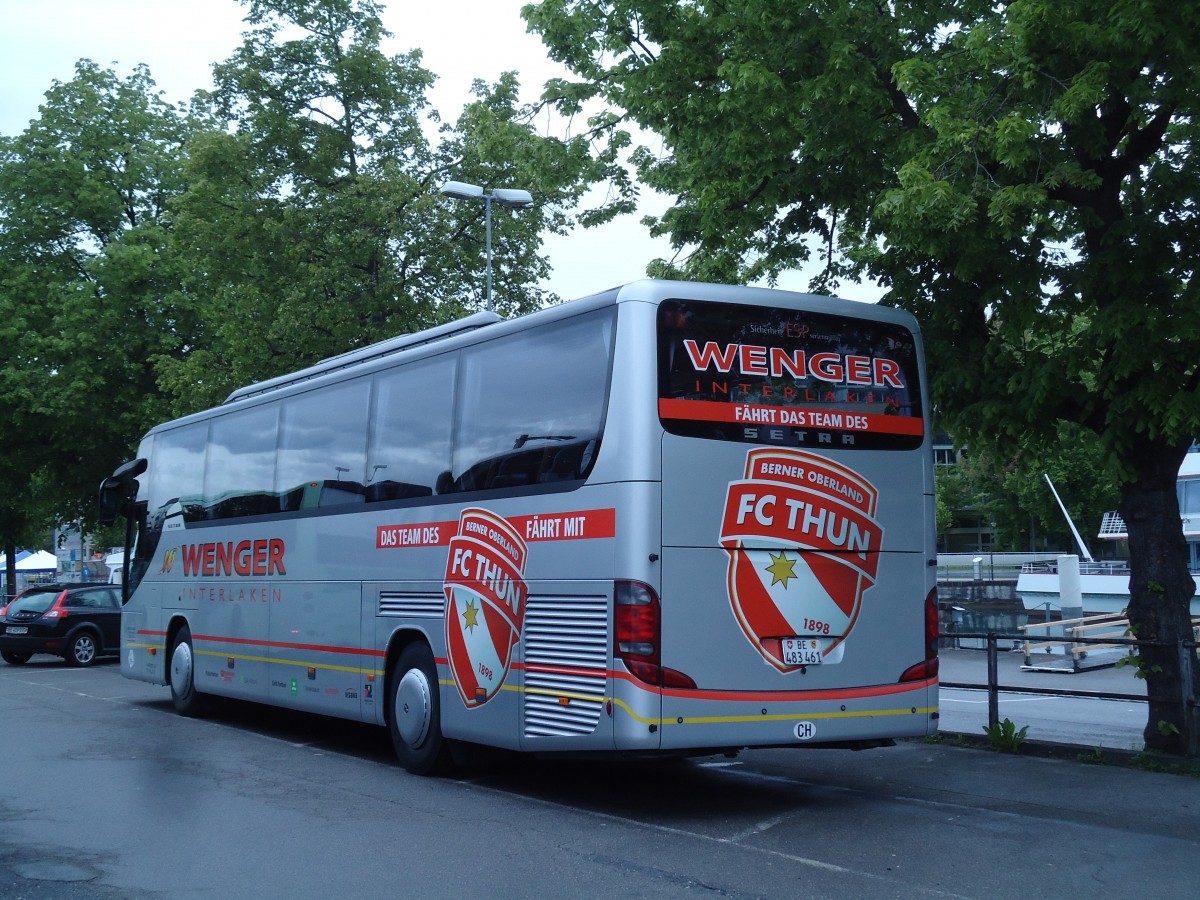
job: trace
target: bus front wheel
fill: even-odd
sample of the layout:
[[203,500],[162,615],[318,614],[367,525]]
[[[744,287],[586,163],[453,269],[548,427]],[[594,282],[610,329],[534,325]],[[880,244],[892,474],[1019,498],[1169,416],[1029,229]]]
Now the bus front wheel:
[[194,656],[190,628],[185,624],[177,632],[173,641],[169,662],[169,679],[173,703],[178,713],[185,716],[194,717],[201,715],[204,710],[204,701],[195,688],[194,673]]
[[421,775],[438,773],[449,768],[449,749],[440,729],[440,699],[435,660],[429,646],[418,641],[405,647],[394,663],[389,680],[389,727],[395,751],[402,765],[411,773]]

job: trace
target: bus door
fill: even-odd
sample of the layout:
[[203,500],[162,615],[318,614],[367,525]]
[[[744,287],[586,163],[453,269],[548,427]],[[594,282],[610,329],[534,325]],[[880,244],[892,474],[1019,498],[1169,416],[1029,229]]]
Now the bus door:
[[121,654],[120,661],[123,673],[127,677],[138,677],[161,684],[165,682],[165,667],[166,653],[163,648],[161,635],[164,630],[161,619],[160,585],[148,584],[139,589],[137,604],[126,603],[122,610],[121,623]]

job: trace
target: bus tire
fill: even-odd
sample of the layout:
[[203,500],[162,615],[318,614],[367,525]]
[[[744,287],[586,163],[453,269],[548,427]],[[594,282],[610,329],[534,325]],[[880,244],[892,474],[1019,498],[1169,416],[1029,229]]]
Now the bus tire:
[[177,712],[183,716],[196,717],[203,714],[205,706],[203,699],[195,687],[194,672],[194,656],[190,628],[185,623],[176,634],[172,644],[169,660],[169,681],[173,703]]
[[397,757],[406,770],[417,775],[436,774],[447,770],[450,762],[448,742],[442,736],[440,725],[440,699],[435,660],[429,646],[419,641],[406,646],[396,659],[389,676],[389,728]]

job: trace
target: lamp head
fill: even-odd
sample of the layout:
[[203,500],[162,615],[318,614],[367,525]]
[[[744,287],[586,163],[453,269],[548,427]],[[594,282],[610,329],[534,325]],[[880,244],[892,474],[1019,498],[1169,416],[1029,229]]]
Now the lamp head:
[[482,186],[455,181],[448,181],[441,186],[440,191],[443,194],[456,199],[462,199],[469,200],[482,198],[484,194],[484,190]]
[[519,209],[532,207],[535,203],[529,191],[520,189],[493,189],[492,194],[493,200],[500,205],[509,208]]

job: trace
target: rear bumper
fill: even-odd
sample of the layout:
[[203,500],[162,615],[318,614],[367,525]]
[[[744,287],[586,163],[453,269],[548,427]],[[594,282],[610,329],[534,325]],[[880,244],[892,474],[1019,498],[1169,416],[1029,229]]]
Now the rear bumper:
[[925,681],[828,691],[744,692],[664,690],[662,694],[662,714],[655,723],[660,750],[682,750],[702,748],[850,745],[907,737],[921,737],[936,734],[938,714],[938,690],[936,678]]
[[0,651],[19,653],[41,653],[59,655],[65,652],[65,640],[60,637],[49,637],[34,635],[11,635],[6,633],[0,635]]

